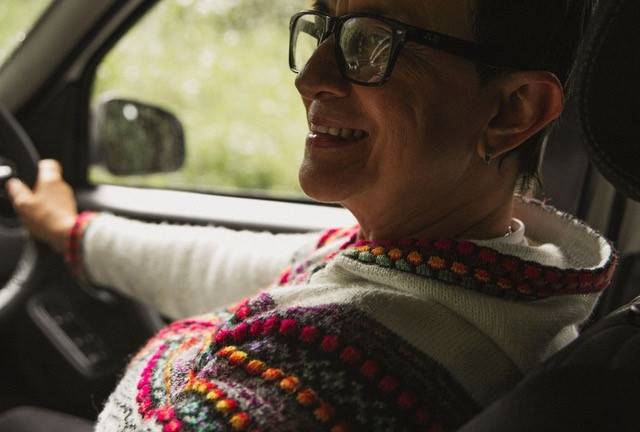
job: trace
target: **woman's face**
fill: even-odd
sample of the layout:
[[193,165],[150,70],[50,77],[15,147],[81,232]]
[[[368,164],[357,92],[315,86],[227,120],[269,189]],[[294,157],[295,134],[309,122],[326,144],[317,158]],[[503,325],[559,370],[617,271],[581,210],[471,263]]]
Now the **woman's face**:
[[[393,206],[407,212],[419,212],[426,202],[446,198],[473,183],[474,173],[483,163],[477,152],[478,143],[489,120],[487,97],[480,84],[474,64],[458,57],[414,44],[407,44],[402,50],[390,80],[383,87],[365,87],[352,84],[340,75],[334,53],[334,38],[329,38],[319,48],[295,82],[305,104],[311,129],[323,131],[327,128],[360,130],[366,133],[363,139],[335,140],[322,133],[311,133],[307,141],[305,155],[300,171],[301,186],[310,197],[325,202],[339,202],[359,216],[361,206]],[[372,12],[417,26],[473,41],[468,0],[332,0],[319,2],[336,16],[357,12]]]

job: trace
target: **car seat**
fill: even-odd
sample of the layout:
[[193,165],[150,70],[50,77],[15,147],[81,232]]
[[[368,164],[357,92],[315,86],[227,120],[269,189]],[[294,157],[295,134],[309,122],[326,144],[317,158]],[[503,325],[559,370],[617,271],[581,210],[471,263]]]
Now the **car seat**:
[[[640,431],[640,419],[636,412],[640,407],[640,297],[610,313],[620,302],[640,293],[638,254],[625,258],[615,282],[598,306],[594,322],[579,338],[531,372],[523,382],[462,428],[460,432],[549,431]],[[640,2],[636,0],[601,0],[580,54],[576,100],[582,128],[592,160],[604,176],[625,196],[640,202],[640,35]]]

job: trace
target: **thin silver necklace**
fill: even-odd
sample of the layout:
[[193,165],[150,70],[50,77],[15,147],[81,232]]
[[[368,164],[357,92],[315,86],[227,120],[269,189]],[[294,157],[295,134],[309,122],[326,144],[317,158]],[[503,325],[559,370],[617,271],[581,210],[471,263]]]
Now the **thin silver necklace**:
[[510,237],[514,232],[513,229],[512,225],[509,225],[507,232],[503,237],[506,238]]

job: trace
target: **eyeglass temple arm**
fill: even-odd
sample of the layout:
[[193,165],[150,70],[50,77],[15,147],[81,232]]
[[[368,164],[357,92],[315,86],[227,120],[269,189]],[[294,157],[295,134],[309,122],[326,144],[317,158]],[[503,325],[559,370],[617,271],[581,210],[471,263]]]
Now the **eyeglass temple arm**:
[[518,69],[529,69],[522,60],[506,54],[498,48],[489,47],[440,33],[410,28],[406,34],[406,40],[415,42],[462,57],[474,60],[489,66]]

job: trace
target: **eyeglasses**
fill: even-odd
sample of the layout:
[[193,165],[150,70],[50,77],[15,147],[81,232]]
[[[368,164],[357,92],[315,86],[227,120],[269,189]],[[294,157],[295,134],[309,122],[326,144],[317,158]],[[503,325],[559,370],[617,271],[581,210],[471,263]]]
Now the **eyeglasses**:
[[400,52],[406,42],[413,42],[498,68],[520,69],[524,68],[519,60],[514,59],[497,50],[472,42],[412,26],[395,20],[366,13],[352,14],[334,17],[319,11],[305,11],[296,14],[291,18],[289,62],[292,71],[298,73],[303,70],[319,46],[332,35],[335,35],[335,54],[342,76],[356,84],[366,86],[382,86],[389,80]]

